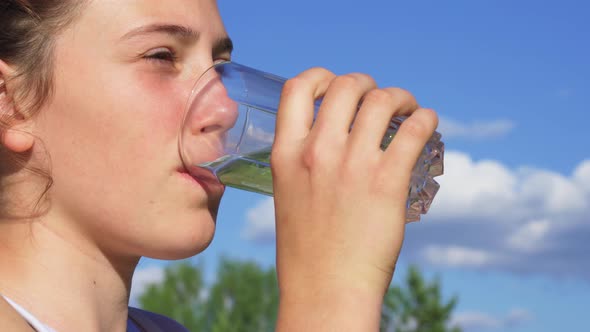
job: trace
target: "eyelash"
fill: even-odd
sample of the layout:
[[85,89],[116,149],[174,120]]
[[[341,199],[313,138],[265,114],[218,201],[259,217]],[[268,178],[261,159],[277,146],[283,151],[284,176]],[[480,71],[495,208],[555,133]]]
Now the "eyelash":
[[160,49],[156,49],[155,52],[148,52],[145,56],[144,54],[143,58],[149,61],[151,61],[163,63],[172,63],[176,62],[177,58],[178,58],[174,51],[167,49],[162,48]]
[[[165,48],[154,49],[155,52],[150,51],[143,56],[144,59],[148,61],[153,62],[164,64],[174,64],[178,59],[177,54],[172,50]],[[230,61],[231,57],[222,57],[215,60],[215,63]]]

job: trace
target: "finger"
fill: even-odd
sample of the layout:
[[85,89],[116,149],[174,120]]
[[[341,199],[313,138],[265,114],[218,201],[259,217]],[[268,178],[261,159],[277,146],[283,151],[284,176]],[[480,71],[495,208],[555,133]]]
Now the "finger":
[[438,124],[438,118],[435,112],[429,109],[420,108],[411,114],[401,125],[393,140],[385,151],[383,159],[383,164],[393,178],[392,181],[407,186],[409,183],[412,171],[417,161],[427,142],[434,132]]
[[393,116],[406,115],[411,113],[419,107],[417,102],[413,95],[406,90],[395,88],[387,88],[385,89],[376,89],[369,92],[364,97],[363,102],[355,120],[350,136],[350,148],[353,155],[358,156],[368,153],[372,153],[380,148],[381,142],[389,126]]
[[344,142],[349,132],[351,124],[357,112],[360,101],[363,95],[369,91],[376,88],[376,82],[368,75],[356,73],[340,76],[332,81],[324,97],[310,134],[319,141],[327,141],[333,144],[340,141]]
[[280,100],[276,123],[275,144],[285,145],[287,146],[303,140],[307,136],[312,125],[314,113],[314,101],[325,93],[330,83],[335,76],[332,72],[322,68],[312,68],[289,80],[284,85]]

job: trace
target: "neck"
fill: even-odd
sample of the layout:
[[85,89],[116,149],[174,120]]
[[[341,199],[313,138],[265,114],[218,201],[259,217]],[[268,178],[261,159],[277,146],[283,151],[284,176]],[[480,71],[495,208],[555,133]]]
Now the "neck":
[[53,219],[48,216],[39,220],[23,222],[0,221],[0,292],[18,303],[44,323],[59,331],[125,331],[127,322],[127,308],[133,272],[138,262],[139,257],[116,257],[105,252],[82,235],[73,231],[71,225],[67,226],[67,221]]

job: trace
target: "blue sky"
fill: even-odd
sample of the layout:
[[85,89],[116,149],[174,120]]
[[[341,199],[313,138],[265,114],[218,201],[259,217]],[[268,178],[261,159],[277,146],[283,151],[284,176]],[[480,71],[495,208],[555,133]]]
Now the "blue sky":
[[[446,296],[459,295],[459,301],[454,320],[468,331],[515,331],[523,332],[582,331],[590,325],[586,309],[590,303],[590,182],[590,133],[587,129],[590,119],[584,97],[590,95],[590,47],[588,43],[590,3],[583,1],[476,0],[420,1],[371,0],[359,1],[289,1],[254,0],[250,1],[219,1],[220,10],[236,47],[234,57],[236,61],[289,78],[312,66],[323,66],[339,74],[358,71],[373,75],[381,86],[400,86],[413,92],[423,106],[435,108],[441,117],[440,130],[447,147],[446,174],[439,179],[442,186],[429,214],[420,223],[409,226],[394,283],[402,281],[408,263],[418,264],[429,276],[440,275]],[[274,263],[272,203],[267,197],[229,189],[222,202],[216,237],[210,248],[196,259],[203,260],[212,271],[219,255],[255,260],[267,266]],[[159,277],[162,262],[144,260],[137,274],[139,286]]]

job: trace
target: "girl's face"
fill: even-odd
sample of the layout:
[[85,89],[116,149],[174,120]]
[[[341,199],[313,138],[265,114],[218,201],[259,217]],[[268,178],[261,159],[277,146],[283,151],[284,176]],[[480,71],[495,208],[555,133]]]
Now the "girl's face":
[[[58,36],[55,47],[55,94],[35,120],[34,132],[41,140],[33,148],[38,151],[45,148],[51,159],[51,172],[54,182],[49,194],[52,206],[47,218],[59,232],[75,232],[105,250],[117,254],[172,259],[190,256],[204,249],[213,237],[218,206],[224,187],[217,183],[199,183],[186,176],[178,150],[178,137],[184,110],[190,91],[198,76],[217,61],[230,59],[231,46],[214,0],[102,0],[89,2],[76,21]],[[229,120],[213,113],[201,121],[194,135],[218,135]]]

